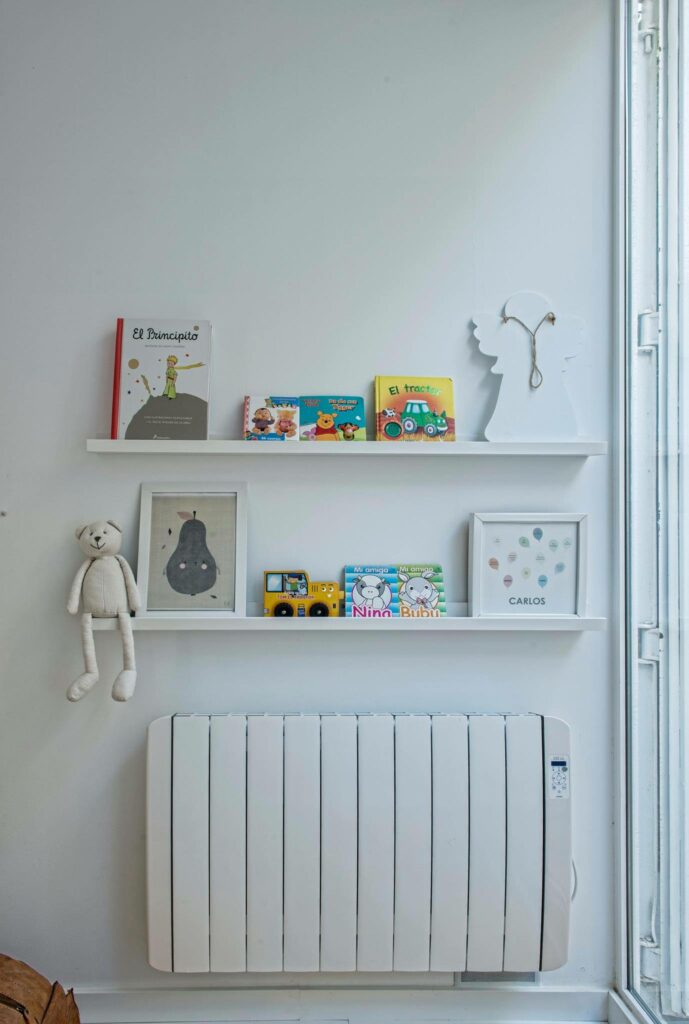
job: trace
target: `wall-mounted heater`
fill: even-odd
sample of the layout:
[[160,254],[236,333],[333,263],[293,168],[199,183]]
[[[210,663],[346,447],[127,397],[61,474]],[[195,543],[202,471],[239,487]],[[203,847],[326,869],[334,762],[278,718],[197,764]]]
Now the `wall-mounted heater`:
[[177,715],[152,722],[148,739],[147,848],[149,961],[156,969],[178,972],[462,972],[528,972],[554,969],[566,962],[569,930],[571,841],[569,728],[557,719],[535,715],[389,714],[228,715]]

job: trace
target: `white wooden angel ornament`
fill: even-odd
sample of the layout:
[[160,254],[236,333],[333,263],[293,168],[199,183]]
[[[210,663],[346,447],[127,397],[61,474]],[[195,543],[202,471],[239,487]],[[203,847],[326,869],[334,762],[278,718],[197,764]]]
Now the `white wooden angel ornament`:
[[543,296],[534,292],[518,292],[507,301],[502,314],[482,313],[474,317],[474,336],[478,341],[481,354],[498,358],[489,372],[502,377],[496,405],[485,431],[485,438],[490,441],[523,440],[533,441],[572,440],[578,436],[575,414],[565,383],[567,361],[577,355],[581,348],[584,324],[579,318],[563,315]]
[[112,520],[100,520],[76,529],[75,534],[81,548],[87,557],[80,567],[74,579],[69,596],[67,607],[70,614],[77,614],[81,598],[83,612],[81,626],[84,671],[67,690],[68,701],[80,701],[95,685],[99,679],[93,633],[93,618],[117,618],[122,638],[123,654],[123,667],[112,687],[112,698],[118,701],[127,701],[134,692],[137,678],[131,617],[131,612],[139,609],[141,605],[140,595],[132,570],[124,557],[118,554],[122,540],[122,529]]

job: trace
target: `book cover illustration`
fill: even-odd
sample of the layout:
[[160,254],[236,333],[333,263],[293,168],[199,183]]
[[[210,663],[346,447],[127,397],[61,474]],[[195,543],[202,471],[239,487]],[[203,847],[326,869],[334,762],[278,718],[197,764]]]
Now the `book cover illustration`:
[[446,615],[445,589],[442,568],[438,565],[401,565],[397,566],[399,605],[400,617],[420,618],[439,617]]
[[375,566],[349,565],[345,568],[345,615],[349,617],[390,618],[399,616],[398,571],[396,566]]
[[111,438],[143,439],[206,440],[208,435],[208,409],[211,333],[211,323],[206,321],[152,320],[118,318],[117,324]]
[[299,397],[290,396],[246,396],[244,403],[244,439],[249,440],[282,441],[299,441]]
[[299,432],[301,440],[330,441],[360,441],[366,439],[365,415],[364,401],[362,397],[344,396],[301,396],[300,401],[300,425]]
[[375,380],[376,416],[376,438],[380,441],[452,441],[456,440],[453,385],[452,378],[376,376]]

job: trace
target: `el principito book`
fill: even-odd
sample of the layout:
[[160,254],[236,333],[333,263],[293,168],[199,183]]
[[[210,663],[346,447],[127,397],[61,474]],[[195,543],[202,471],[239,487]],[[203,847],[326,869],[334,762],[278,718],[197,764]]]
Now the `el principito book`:
[[111,435],[113,439],[142,439],[207,440],[211,347],[211,325],[209,321],[144,319],[119,318],[117,323]]

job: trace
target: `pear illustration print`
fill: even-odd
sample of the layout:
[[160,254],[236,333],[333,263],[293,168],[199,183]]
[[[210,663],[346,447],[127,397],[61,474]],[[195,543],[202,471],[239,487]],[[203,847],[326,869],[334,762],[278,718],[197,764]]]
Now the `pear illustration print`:
[[190,512],[183,511],[176,514],[184,521],[180,529],[177,547],[168,560],[165,572],[168,582],[175,592],[191,596],[207,592],[215,585],[218,571],[216,562],[207,545],[205,523],[196,517],[196,511]]

